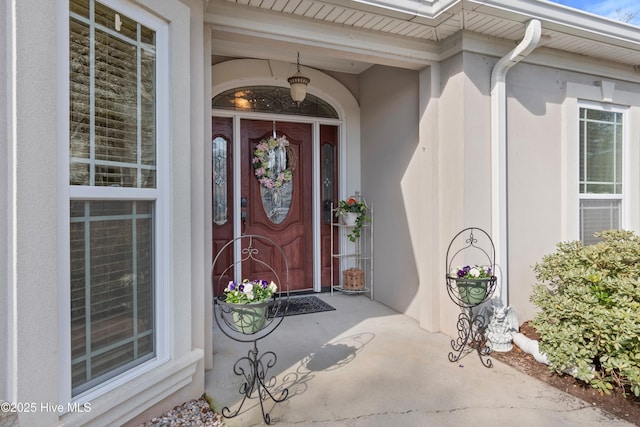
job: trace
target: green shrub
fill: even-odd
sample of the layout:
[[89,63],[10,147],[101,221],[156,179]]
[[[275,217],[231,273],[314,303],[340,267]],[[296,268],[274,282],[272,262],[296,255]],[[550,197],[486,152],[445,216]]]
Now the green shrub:
[[555,253],[546,256],[534,268],[538,282],[534,287],[531,299],[541,310],[534,318],[533,325],[541,335],[540,350],[547,355],[553,371],[560,373],[568,369],[574,369],[575,376],[607,394],[616,386],[640,396],[640,238],[630,231],[608,231],[597,234],[603,240],[597,244],[584,246],[579,242],[559,243]]

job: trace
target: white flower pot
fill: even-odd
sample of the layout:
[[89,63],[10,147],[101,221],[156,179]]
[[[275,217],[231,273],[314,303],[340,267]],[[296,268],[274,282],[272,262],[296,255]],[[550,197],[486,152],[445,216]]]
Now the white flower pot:
[[340,215],[342,223],[345,225],[350,226],[355,226],[358,217],[358,213],[354,212],[345,212]]

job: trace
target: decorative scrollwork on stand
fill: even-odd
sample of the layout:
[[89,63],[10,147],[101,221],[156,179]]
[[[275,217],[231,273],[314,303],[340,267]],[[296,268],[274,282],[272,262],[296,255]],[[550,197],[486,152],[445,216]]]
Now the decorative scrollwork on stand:
[[[474,227],[464,229],[453,238],[448,248],[446,258],[446,287],[451,300],[461,308],[456,327],[458,332],[458,338],[450,341],[453,351],[449,353],[448,357],[451,362],[457,362],[468,353],[475,350],[484,366],[489,368],[493,366],[492,361],[486,357],[492,352],[487,344],[486,331],[486,319],[475,308],[491,298],[496,287],[497,281],[495,274],[495,248],[490,236],[483,230]],[[467,272],[475,270],[467,266],[462,269],[455,268],[454,262],[472,259],[483,266],[476,268],[475,277],[467,277]],[[482,237],[482,241],[486,243],[485,248],[478,245],[479,239],[478,235]]]
[[473,234],[473,230],[471,230],[470,232],[470,236],[465,242],[470,246],[474,246],[476,243],[477,245],[477,240],[474,236]]
[[[272,419],[264,406],[264,401],[270,399],[276,403],[284,402],[288,395],[288,388],[279,387],[279,393],[271,393],[277,384],[274,376],[268,377],[268,370],[276,365],[277,355],[271,351],[259,354],[257,342],[273,333],[282,322],[288,308],[289,296],[289,277],[287,260],[283,249],[271,239],[257,235],[244,235],[225,244],[217,254],[212,265],[211,274],[215,297],[213,311],[215,321],[220,331],[235,341],[253,344],[247,355],[239,358],[234,365],[233,370],[236,375],[243,377],[243,382],[239,390],[243,397],[238,409],[232,412],[228,407],[223,408],[222,415],[228,418],[236,417],[240,412],[247,399],[258,398],[264,422],[269,425]],[[277,284],[277,291],[272,298],[256,303],[236,304],[226,301],[223,293],[229,279],[241,271],[244,262],[259,266],[260,271],[267,272]],[[273,262],[272,257],[279,257],[282,270],[276,271],[266,260],[260,259],[260,255]],[[271,254],[262,254],[256,246],[257,243],[273,249]],[[240,257],[229,265],[218,265],[224,264],[222,260],[235,260],[234,251],[239,248]]]
[[270,351],[266,352],[259,356],[258,347],[254,345],[254,348],[249,351],[247,356],[240,358],[234,365],[234,373],[239,376],[243,376],[245,380],[240,386],[239,393],[244,396],[237,410],[233,412],[228,407],[224,407],[221,412],[224,417],[228,418],[232,418],[238,415],[245,401],[250,398],[255,392],[259,398],[261,409],[263,414],[263,418],[266,424],[271,424],[271,419],[269,413],[265,412],[264,401],[269,398],[276,403],[283,402],[288,396],[288,389],[282,389],[279,396],[275,397],[270,390],[276,383],[275,376],[267,377],[267,373],[270,368],[274,367],[277,361],[277,357],[274,352]]
[[468,353],[476,350],[482,364],[486,367],[490,368],[494,365],[491,360],[487,358],[482,358],[489,355],[491,350],[487,344],[487,340],[485,335],[486,329],[484,317],[480,315],[473,316],[470,312],[462,311],[458,317],[457,324],[458,338],[450,341],[453,351],[448,354],[448,357],[451,362],[457,362]]

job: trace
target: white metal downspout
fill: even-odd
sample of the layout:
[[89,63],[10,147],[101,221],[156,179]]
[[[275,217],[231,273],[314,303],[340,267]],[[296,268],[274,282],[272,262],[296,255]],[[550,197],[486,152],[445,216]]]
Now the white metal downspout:
[[505,305],[509,305],[508,278],[508,218],[507,195],[507,130],[506,91],[506,75],[511,68],[527,56],[538,46],[541,36],[541,21],[533,19],[528,22],[523,40],[511,51],[500,59],[493,68],[491,75],[491,145],[492,167],[492,232],[496,254],[496,263],[500,268],[499,276],[500,284],[500,296]]

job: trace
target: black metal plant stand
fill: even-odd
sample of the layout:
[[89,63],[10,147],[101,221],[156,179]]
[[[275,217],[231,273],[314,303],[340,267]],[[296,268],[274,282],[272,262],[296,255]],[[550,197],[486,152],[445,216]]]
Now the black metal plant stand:
[[[489,368],[493,366],[492,362],[488,357],[491,351],[487,344],[487,340],[485,334],[488,320],[473,309],[491,298],[496,286],[497,279],[495,275],[495,248],[491,237],[482,229],[471,227],[461,231],[452,239],[447,250],[446,261],[446,284],[448,293],[452,301],[461,308],[457,323],[458,338],[451,341],[453,351],[448,354],[450,362],[456,362],[470,352],[476,351],[482,364]],[[459,278],[456,273],[458,267],[476,265],[489,266],[491,275],[487,278],[471,280]]]
[[[273,333],[284,319],[289,304],[289,276],[287,259],[281,247],[269,238],[257,235],[244,235],[226,243],[218,252],[212,264],[211,273],[214,295],[213,315],[220,330],[231,339],[240,342],[252,343],[252,347],[246,356],[240,357],[235,363],[233,369],[236,375],[244,378],[238,392],[244,396],[239,406],[234,412],[225,406],[221,412],[224,417],[231,418],[237,416],[248,399],[258,398],[264,422],[270,425],[271,419],[264,402],[269,399],[276,403],[282,403],[288,396],[288,389],[284,388],[275,393],[271,391],[276,386],[276,378],[268,375],[268,370],[276,365],[277,357],[273,351],[268,351],[261,354],[258,349],[258,341]],[[278,286],[278,290],[273,299],[263,303],[238,305],[225,302],[224,290],[234,275],[239,274],[243,267],[248,268],[252,263],[263,273],[262,280],[273,280]],[[279,258],[282,274],[278,273],[271,265],[260,259],[261,251],[265,258],[273,262],[275,258]],[[234,260],[234,251],[242,253],[239,259],[225,266],[223,260]]]
[[266,352],[259,356],[259,352],[256,340],[252,349],[249,351],[247,356],[239,359],[234,365],[234,374],[244,376],[245,381],[241,386],[239,392],[243,394],[243,398],[237,410],[233,412],[227,407],[222,408],[222,415],[227,418],[232,418],[238,415],[245,401],[255,393],[259,399],[263,418],[266,424],[270,424],[271,420],[268,412],[265,412],[264,401],[268,398],[277,403],[283,402],[288,396],[288,389],[284,389],[280,392],[280,396],[276,398],[269,390],[273,387],[275,380],[272,376],[268,383],[265,383],[268,369],[276,365],[277,357],[273,351]]

